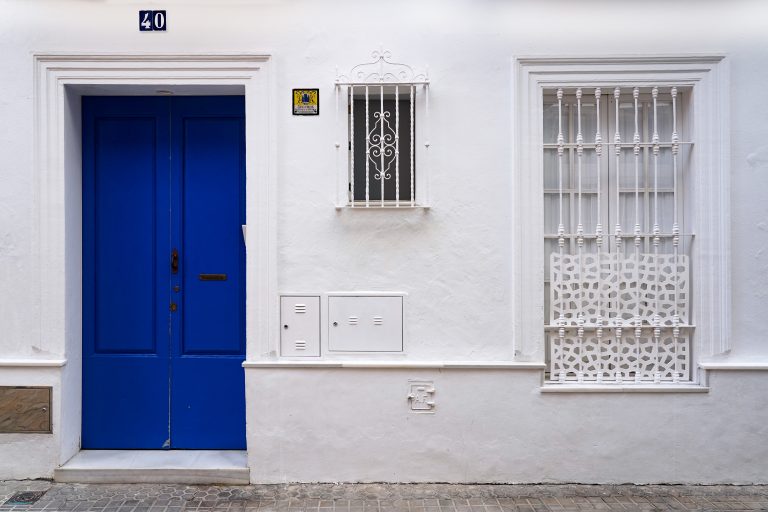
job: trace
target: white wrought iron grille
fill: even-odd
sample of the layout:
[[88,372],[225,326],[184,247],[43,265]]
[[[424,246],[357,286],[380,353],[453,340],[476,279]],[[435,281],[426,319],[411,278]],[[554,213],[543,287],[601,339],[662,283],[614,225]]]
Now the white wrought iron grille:
[[[423,110],[427,124],[429,114],[429,81],[426,73],[418,73],[409,65],[393,62],[390,51],[381,49],[372,52],[372,61],[356,65],[346,74],[337,74],[336,85],[336,110],[338,115],[341,100],[346,97],[347,110],[346,129],[348,140],[348,177],[346,205],[352,207],[408,207],[423,206],[417,199],[416,184],[416,121],[419,92],[424,94]],[[429,148],[429,141],[424,141],[424,147]],[[337,142],[336,146],[339,151],[342,145]]]
[[[549,383],[611,383],[689,383],[691,376],[690,262],[688,253],[692,234],[685,234],[685,181],[692,142],[681,140],[680,106],[683,92],[674,86],[557,89],[544,92],[544,158],[546,302]],[[603,134],[614,134],[607,142]]]

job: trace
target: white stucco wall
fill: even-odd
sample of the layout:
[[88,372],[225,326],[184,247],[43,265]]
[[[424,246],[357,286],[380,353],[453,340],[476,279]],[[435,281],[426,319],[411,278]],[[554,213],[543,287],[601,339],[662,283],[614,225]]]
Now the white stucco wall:
[[[711,375],[711,393],[671,394],[539,394],[540,375],[538,371],[474,370],[398,370],[316,369],[311,371],[258,369],[249,374],[248,389],[253,412],[249,418],[251,478],[253,482],[330,481],[475,482],[514,483],[553,482],[646,483],[746,483],[767,481],[768,400],[763,392],[766,378],[763,372],[718,372]],[[434,380],[436,409],[434,414],[411,413],[406,399],[408,378]]]
[[[381,4],[370,2],[252,1],[148,2],[0,1],[0,288],[0,358],[67,359],[68,393],[78,393],[79,354],[42,336],[40,309],[47,283],[40,281],[37,183],[33,169],[33,52],[129,52],[176,53],[249,51],[272,54],[275,74],[274,135],[277,159],[277,274],[280,291],[382,290],[408,292],[408,360],[511,360],[511,253],[510,66],[513,55],[575,55],[727,53],[731,76],[731,175],[732,197],[733,348],[728,360],[768,361],[768,345],[761,325],[768,310],[768,100],[768,41],[763,25],[768,8],[759,2],[594,2],[406,1]],[[758,442],[766,433],[765,391],[768,372],[714,373],[707,395],[540,395],[538,371],[427,371],[438,383],[440,405],[435,415],[413,416],[404,411],[405,382],[424,373],[399,370],[253,370],[247,370],[250,458],[254,481],[339,480],[768,482]],[[430,211],[338,211],[333,208],[335,176],[333,80],[336,72],[363,61],[381,44],[392,50],[395,59],[429,69],[431,81]],[[76,431],[61,438],[58,428],[61,407],[77,408],[78,400],[55,393],[53,436],[0,436],[0,478],[46,477],[76,449]],[[0,369],[0,384],[51,385],[58,391],[65,369]],[[290,88],[320,87],[321,116],[293,117],[290,112]],[[168,33],[139,33],[136,11],[154,6],[168,10]]]

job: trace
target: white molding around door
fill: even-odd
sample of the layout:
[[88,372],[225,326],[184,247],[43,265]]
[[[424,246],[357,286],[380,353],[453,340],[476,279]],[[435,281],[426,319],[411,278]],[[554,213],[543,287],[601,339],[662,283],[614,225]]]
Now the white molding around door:
[[277,295],[275,131],[274,108],[275,91],[271,56],[263,54],[79,54],[39,53],[34,55],[35,161],[34,165],[35,213],[39,234],[35,241],[39,262],[39,297],[40,337],[37,341],[39,349],[70,362],[62,369],[60,417],[52,419],[58,427],[61,464],[79,449],[81,398],[82,297],[81,290],[82,242],[80,97],[84,94],[154,94],[156,90],[179,90],[181,94],[215,95],[235,92],[246,96],[246,220],[248,227],[246,246],[246,358],[251,361],[265,358],[273,349],[270,341],[276,338],[278,313],[276,301],[270,299]]

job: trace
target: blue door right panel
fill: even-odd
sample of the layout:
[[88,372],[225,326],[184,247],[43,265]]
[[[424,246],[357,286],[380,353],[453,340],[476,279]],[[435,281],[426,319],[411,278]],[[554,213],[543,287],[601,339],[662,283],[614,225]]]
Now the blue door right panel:
[[[244,372],[241,365],[245,355],[245,249],[241,226],[245,223],[244,98],[236,96],[200,98],[174,98],[171,114],[173,181],[181,184],[173,198],[174,223],[182,227],[175,235],[174,246],[180,249],[181,269],[172,278],[172,286],[178,286],[179,311],[173,317],[171,408],[171,438],[173,448],[222,449],[245,449],[245,433]],[[205,275],[225,276],[225,280],[204,280]]]

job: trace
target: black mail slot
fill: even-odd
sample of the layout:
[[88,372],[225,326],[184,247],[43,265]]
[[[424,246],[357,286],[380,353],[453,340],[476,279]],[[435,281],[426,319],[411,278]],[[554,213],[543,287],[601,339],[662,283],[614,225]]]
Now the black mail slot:
[[226,281],[227,279],[227,274],[207,274],[201,273],[198,278],[202,281]]

